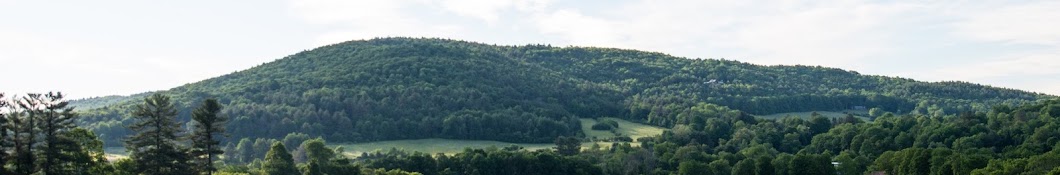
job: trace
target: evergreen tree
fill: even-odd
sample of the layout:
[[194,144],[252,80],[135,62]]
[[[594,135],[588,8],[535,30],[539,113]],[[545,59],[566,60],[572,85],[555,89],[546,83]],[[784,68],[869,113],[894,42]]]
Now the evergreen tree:
[[[8,153],[11,148],[14,145],[10,143],[9,134],[11,131],[11,127],[8,123],[7,116],[5,112],[0,112],[0,174],[14,174],[8,171],[6,166],[1,165],[7,165],[8,160],[10,157]],[[8,102],[4,97],[4,93],[0,93],[0,109],[8,108]]]
[[219,114],[222,108],[216,99],[206,99],[200,107],[194,110],[192,114],[192,123],[193,129],[191,135],[192,146],[189,153],[199,174],[212,174],[212,172],[217,170],[213,163],[216,156],[224,153],[220,146],[220,137],[223,137],[225,122],[228,120]]
[[126,139],[126,147],[130,154],[130,158],[138,164],[137,171],[142,174],[162,175],[179,174],[191,174],[187,164],[188,156],[180,145],[179,135],[181,128],[175,120],[177,112],[169,97],[160,93],[156,93],[151,96],[144,99],[144,103],[137,105],[133,112],[133,117],[136,121],[128,128],[136,133]]
[[11,137],[14,148],[12,151],[14,174],[23,174],[25,175],[32,174],[38,170],[36,164],[36,158],[34,154],[34,145],[38,143],[37,136],[38,132],[37,127],[37,123],[35,115],[41,113],[40,104],[39,105],[40,94],[28,94],[15,102],[18,106],[11,110],[13,111],[9,117],[12,133]]
[[299,175],[299,172],[296,167],[291,154],[287,150],[283,144],[279,142],[275,142],[272,146],[266,155],[265,160],[261,168],[265,175]]
[[43,137],[39,155],[41,160],[40,166],[45,174],[70,174],[72,169],[77,167],[63,167],[62,165],[73,161],[73,158],[64,153],[81,152],[81,147],[65,134],[75,128],[74,119],[73,107],[68,107],[68,102],[62,100],[63,96],[62,93],[49,93],[42,96],[38,95],[35,96],[38,104],[42,105],[42,110],[37,110],[38,114],[34,115],[39,122],[39,130]]

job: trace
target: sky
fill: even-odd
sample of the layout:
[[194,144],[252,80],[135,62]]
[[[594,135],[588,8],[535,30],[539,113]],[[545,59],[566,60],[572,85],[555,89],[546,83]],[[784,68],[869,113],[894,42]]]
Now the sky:
[[924,81],[962,81],[1060,95],[1060,5],[1060,1],[901,1],[855,0],[831,1],[797,0],[762,1],[754,0],[589,0],[571,1],[549,0],[209,0],[158,1],[124,0],[77,1],[73,0],[28,1],[0,0],[0,78],[0,92],[14,93],[60,91],[74,98],[129,94],[166,89],[250,68],[301,51],[343,41],[397,36],[446,38],[505,45],[548,44],[555,46],[583,46],[623,48],[659,52],[694,59],[727,59],[766,65],[817,65],[853,70],[865,74],[907,77]]

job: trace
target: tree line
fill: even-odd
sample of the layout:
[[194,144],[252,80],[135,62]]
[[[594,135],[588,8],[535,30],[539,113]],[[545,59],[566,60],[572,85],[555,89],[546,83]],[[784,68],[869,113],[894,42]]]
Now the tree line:
[[[207,98],[214,98],[227,107],[221,111],[231,118],[226,127],[234,143],[241,138],[280,138],[294,132],[319,136],[332,141],[355,142],[429,138],[478,139],[525,143],[547,143],[559,136],[578,136],[580,129],[576,118],[613,117],[671,127],[681,120],[675,111],[701,103],[716,104],[756,115],[790,112],[843,110],[858,107],[875,108],[900,114],[912,113],[945,115],[965,111],[987,111],[996,104],[1017,105],[1052,96],[960,82],[921,82],[903,78],[863,75],[856,72],[816,66],[765,66],[721,59],[686,59],[659,53],[607,48],[557,47],[543,45],[501,46],[442,39],[396,38],[380,38],[335,44],[301,52],[245,70],[163,91],[172,96],[179,122],[191,121],[191,111]],[[78,123],[82,126],[98,133],[108,146],[120,146],[122,138],[133,133],[124,127],[135,120],[128,115],[146,94],[136,94],[123,100],[107,97],[79,101],[85,106],[98,108],[84,109]]]
[[122,160],[112,163],[105,159],[103,148],[104,144],[95,133],[75,125],[75,121],[78,115],[65,99],[63,93],[52,92],[44,94],[32,93],[8,98],[0,92],[0,106],[3,110],[0,114],[0,174],[26,175],[37,174],[208,174],[216,170],[214,162],[223,153],[219,145],[224,129],[225,118],[219,115],[222,106],[215,100],[207,100],[193,112],[193,118],[190,131],[182,131],[181,125],[174,121],[175,110],[165,95],[157,94],[145,99],[143,104],[137,106],[137,111],[132,114],[136,122],[129,128],[138,134],[126,138],[130,159]]
[[[428,155],[421,153],[409,153],[395,150],[358,157],[366,168],[392,168],[427,174],[483,174],[521,172],[517,174],[549,174],[539,163],[571,161],[564,164],[573,166],[565,174],[714,174],[789,175],[816,174],[869,174],[873,173],[930,175],[941,174],[1005,175],[1038,174],[1060,174],[1060,117],[1060,99],[1015,106],[998,105],[985,112],[968,112],[939,116],[923,114],[896,115],[892,113],[873,112],[876,117],[872,122],[852,117],[844,119],[828,119],[816,114],[808,119],[793,117],[778,119],[753,118],[740,111],[712,104],[700,104],[679,112],[681,117],[670,130],[659,136],[642,139],[639,146],[633,146],[629,143],[615,143],[608,147],[595,145],[586,149],[577,148],[578,141],[557,141],[558,149],[529,151],[514,147],[478,149],[468,149],[455,155]],[[557,158],[542,159],[542,154],[556,154]]]

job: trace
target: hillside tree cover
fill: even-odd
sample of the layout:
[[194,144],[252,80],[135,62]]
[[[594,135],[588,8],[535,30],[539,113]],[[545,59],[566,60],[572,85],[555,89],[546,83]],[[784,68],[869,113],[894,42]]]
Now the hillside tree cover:
[[[495,148],[466,150],[453,156],[441,155],[432,156],[421,153],[408,153],[395,150],[370,154],[359,158],[367,168],[382,168],[397,169],[428,174],[477,174],[506,173],[510,170],[517,170],[525,174],[547,174],[539,171],[518,169],[529,163],[553,162],[563,160],[576,161],[568,164],[582,169],[564,174],[765,174],[788,175],[811,174],[865,174],[873,172],[896,174],[1060,174],[1060,130],[1060,99],[1022,106],[999,106],[989,111],[943,116],[929,116],[918,114],[903,115],[885,114],[873,122],[843,123],[830,123],[826,132],[815,133],[809,129],[814,122],[798,118],[740,120],[741,112],[718,106],[704,106],[698,109],[712,109],[714,112],[702,112],[695,118],[706,118],[697,122],[681,122],[661,136],[649,139],[638,148],[625,143],[616,143],[607,149],[591,148],[578,154],[542,160],[539,154],[557,154],[550,150],[528,151],[499,149]],[[472,162],[449,163],[455,159]],[[490,155],[497,155],[495,159],[490,159]],[[832,162],[840,163],[833,167]]]
[[[1054,96],[959,82],[920,82],[902,78],[862,75],[855,72],[812,66],[764,66],[726,60],[678,58],[659,53],[604,48],[554,47],[543,45],[499,46],[440,39],[386,38],[340,43],[306,51],[249,69],[159,92],[65,102],[60,94],[34,94],[6,99],[0,94],[0,107],[6,108],[0,116],[2,174],[428,174],[836,174],[860,174],[883,172],[894,174],[1060,174],[1060,100]],[[436,137],[558,144],[555,149],[525,150],[519,147],[472,149],[449,155],[388,150],[348,158],[340,149],[327,147],[325,142],[358,142]],[[585,137],[578,118],[612,117],[669,128],[658,136],[637,139],[638,144],[619,140],[605,148],[599,145],[581,149]],[[814,112],[810,117],[761,118],[757,115],[786,112],[851,110],[868,109],[870,121],[854,117],[828,118]],[[124,139],[131,158],[107,162],[102,159],[102,145],[119,146]],[[223,154],[215,173],[213,154]],[[80,103],[94,108],[73,110]]]
[[[172,96],[178,122],[191,121],[191,110],[207,98],[214,98],[226,108],[220,113],[230,117],[225,127],[231,136],[225,143],[238,141],[242,138],[280,138],[295,132],[321,137],[334,142],[362,142],[388,140],[434,138],[491,140],[525,143],[551,143],[557,136],[579,137],[581,131],[577,118],[614,117],[666,127],[674,126],[687,118],[677,111],[703,103],[716,104],[755,115],[808,111],[832,111],[862,107],[901,114],[945,115],[968,111],[986,112],[994,105],[1018,105],[1053,96],[961,82],[922,82],[901,78],[865,75],[850,71],[816,66],[764,66],[728,60],[679,58],[660,53],[618,49],[583,47],[554,47],[545,45],[501,46],[442,39],[396,38],[380,38],[339,43],[297,53],[256,67],[162,91]],[[145,94],[137,94],[123,99],[114,96],[74,101],[72,105],[94,107],[82,109],[79,125],[101,134],[101,138],[110,146],[118,146],[124,136],[132,133],[123,126],[134,122],[128,114]]]

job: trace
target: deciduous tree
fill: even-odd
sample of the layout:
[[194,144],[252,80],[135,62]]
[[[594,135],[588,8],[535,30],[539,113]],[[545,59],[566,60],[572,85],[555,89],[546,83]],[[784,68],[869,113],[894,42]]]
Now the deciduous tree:
[[272,146],[266,155],[265,160],[261,167],[266,175],[299,175],[299,171],[296,167],[291,154],[287,150],[285,146],[279,142],[275,142]]

